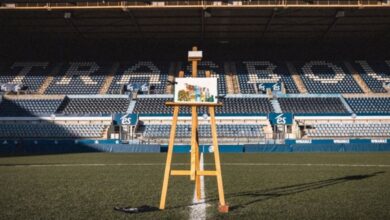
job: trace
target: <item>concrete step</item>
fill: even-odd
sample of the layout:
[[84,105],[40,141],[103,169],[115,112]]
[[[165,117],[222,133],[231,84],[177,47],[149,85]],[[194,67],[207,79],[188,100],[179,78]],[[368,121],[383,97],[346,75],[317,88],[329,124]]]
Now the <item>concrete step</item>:
[[110,71],[108,76],[106,76],[105,80],[102,87],[101,88],[99,92],[99,94],[106,94],[108,92],[109,88],[113,81],[114,77],[118,70],[120,65],[119,62],[115,62]]
[[[168,75],[168,79],[166,80],[173,82],[175,78],[176,74],[176,73],[180,71],[179,66],[180,65],[176,62],[172,62],[171,61]],[[168,94],[173,94],[174,92],[174,86],[172,84],[168,83],[167,84],[167,85],[165,93]]]
[[239,80],[238,79],[236,66],[234,62],[230,62],[230,69],[232,73],[232,81],[234,90],[234,94],[238,94],[241,93],[239,84]]
[[269,102],[271,102],[271,104],[273,107],[276,113],[282,113],[282,110],[280,104],[277,99],[273,99]]
[[298,72],[295,67],[291,62],[287,62],[287,67],[291,75],[293,80],[297,87],[299,92],[304,94],[308,93],[307,89],[302,80],[299,73]]
[[371,89],[370,89],[366,83],[362,78],[361,76],[349,62],[344,62],[345,65],[349,72],[352,73],[352,76],[356,82],[362,90],[363,92],[367,94],[372,93]]
[[131,114],[133,111],[135,107],[136,101],[134,100],[133,99],[130,103],[128,108],[126,112],[127,114]]
[[38,94],[44,94],[46,90],[50,85],[54,79],[55,76],[58,75],[59,71],[60,71],[62,66],[63,66],[63,63],[60,63],[55,66],[50,74],[45,80],[41,86],[37,91]]

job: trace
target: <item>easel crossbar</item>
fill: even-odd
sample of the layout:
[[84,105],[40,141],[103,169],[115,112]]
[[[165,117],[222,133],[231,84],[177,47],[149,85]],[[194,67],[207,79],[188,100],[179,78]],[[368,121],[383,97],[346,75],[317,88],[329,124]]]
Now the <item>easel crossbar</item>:
[[[217,171],[213,170],[205,170],[201,171],[196,171],[195,175],[198,176],[216,176],[218,175]],[[191,170],[171,170],[171,175],[174,176],[190,176],[191,174]]]
[[197,106],[195,107],[204,106],[215,107],[215,106],[219,107],[224,105],[221,103],[188,103],[172,102],[166,102],[165,105],[168,106]]

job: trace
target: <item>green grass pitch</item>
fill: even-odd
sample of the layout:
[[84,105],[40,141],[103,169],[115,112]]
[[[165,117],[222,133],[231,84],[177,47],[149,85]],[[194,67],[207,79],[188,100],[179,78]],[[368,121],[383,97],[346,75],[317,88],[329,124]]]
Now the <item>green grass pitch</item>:
[[[319,154],[309,153],[295,154],[221,154],[226,201],[230,204],[230,212],[226,214],[217,213],[218,194],[217,194],[215,177],[205,177],[206,211],[207,219],[379,219],[390,219],[390,153],[323,153]],[[135,206],[148,205],[158,207],[159,203],[166,154],[134,154],[87,153],[79,154],[9,157],[0,157],[0,219],[189,219],[194,192],[194,184],[186,177],[171,177],[168,193],[166,210],[131,214],[114,211],[115,206]],[[174,168],[181,169],[188,168],[189,154],[174,154]],[[213,154],[205,154],[205,169],[213,169]]]

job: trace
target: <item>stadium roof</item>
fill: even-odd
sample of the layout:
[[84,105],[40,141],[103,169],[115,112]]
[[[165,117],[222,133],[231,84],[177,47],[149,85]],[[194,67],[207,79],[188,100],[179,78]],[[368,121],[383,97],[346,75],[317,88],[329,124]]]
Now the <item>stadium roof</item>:
[[78,38],[87,39],[133,40],[142,39],[152,39],[210,40],[222,42],[249,40],[266,42],[271,41],[318,41],[323,40],[336,41],[340,39],[384,41],[390,37],[390,4],[385,1],[293,1],[286,0],[278,1],[160,1],[155,2],[151,1],[59,1],[37,0],[29,2],[24,0],[14,0],[0,5],[0,35],[6,38],[20,37],[70,39]]

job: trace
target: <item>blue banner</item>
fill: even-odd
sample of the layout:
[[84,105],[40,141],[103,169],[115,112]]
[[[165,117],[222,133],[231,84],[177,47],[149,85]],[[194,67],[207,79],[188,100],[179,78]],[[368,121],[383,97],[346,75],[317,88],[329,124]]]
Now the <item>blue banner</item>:
[[138,114],[115,114],[113,120],[115,125],[130,125],[135,126],[138,122]]
[[271,89],[271,91],[281,91],[281,83],[258,83],[257,86],[258,90],[262,91],[266,91],[267,89]]
[[289,125],[293,124],[293,114],[291,113],[269,113],[268,117],[272,125]]

